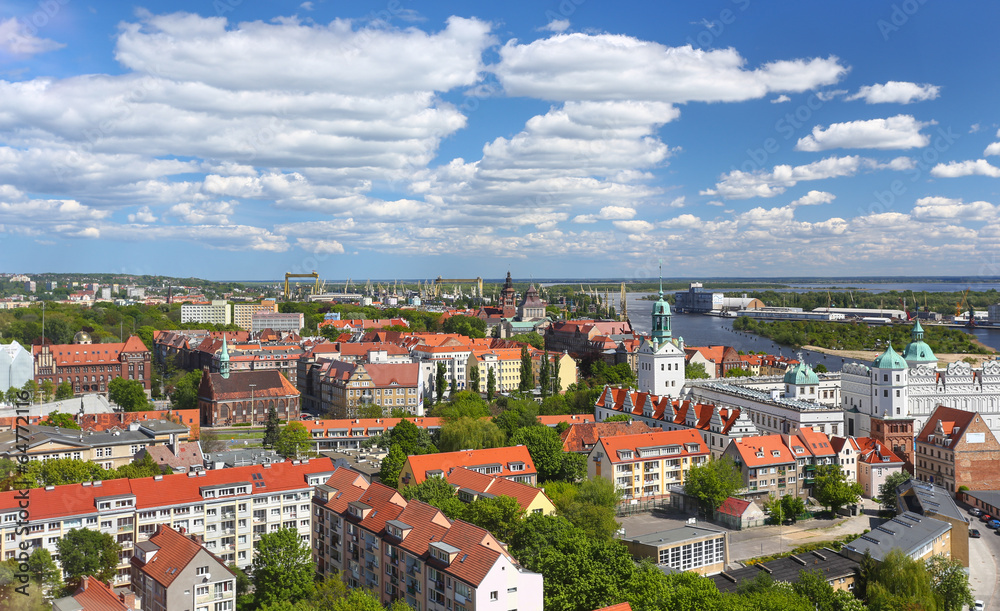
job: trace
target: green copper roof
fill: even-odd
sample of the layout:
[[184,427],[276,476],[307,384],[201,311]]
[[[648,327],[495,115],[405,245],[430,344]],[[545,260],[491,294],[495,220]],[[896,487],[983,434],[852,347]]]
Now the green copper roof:
[[919,341],[923,339],[924,331],[920,323],[917,319],[913,328],[911,332],[911,337],[913,341]]
[[671,315],[671,308],[669,302],[665,300],[661,293],[660,299],[655,302],[653,309],[653,314]]
[[819,380],[817,374],[804,361],[800,361],[797,365],[789,369],[785,374],[783,380],[784,384],[798,385],[819,384]]
[[883,369],[897,369],[904,370],[908,368],[906,361],[894,350],[890,342],[884,353],[875,359],[873,363],[873,367]]

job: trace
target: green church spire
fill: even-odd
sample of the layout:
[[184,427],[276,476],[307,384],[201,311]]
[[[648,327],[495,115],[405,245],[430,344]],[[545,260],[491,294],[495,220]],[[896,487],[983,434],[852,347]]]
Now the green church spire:
[[228,379],[230,374],[230,358],[229,356],[227,342],[225,334],[224,333],[222,350],[220,356],[220,374],[223,378]]

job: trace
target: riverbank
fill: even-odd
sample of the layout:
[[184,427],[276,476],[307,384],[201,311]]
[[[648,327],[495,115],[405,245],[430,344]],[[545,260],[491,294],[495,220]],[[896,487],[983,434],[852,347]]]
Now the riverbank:
[[[837,350],[814,346],[807,345],[802,347],[807,350],[844,358],[848,358],[868,362],[873,361],[882,352],[870,351],[844,350]],[[934,354],[940,363],[950,363],[965,360],[963,359],[970,358],[975,360],[974,366],[981,366],[983,362],[995,358],[995,355],[970,354],[957,353],[959,354]],[[991,350],[993,349],[976,341],[983,347],[987,349]]]

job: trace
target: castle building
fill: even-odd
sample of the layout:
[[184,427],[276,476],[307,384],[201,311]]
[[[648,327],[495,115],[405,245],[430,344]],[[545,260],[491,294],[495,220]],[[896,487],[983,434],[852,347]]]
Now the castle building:
[[[938,367],[936,357],[924,341],[924,332],[918,320],[911,331],[911,341],[900,355],[890,346],[869,365],[852,363],[844,366],[842,372],[842,398],[848,435],[877,437],[875,428],[893,427],[897,423],[911,432],[921,430],[938,405],[980,414],[994,435],[1000,435],[1000,359],[985,362],[981,367],[974,367],[964,362],[951,363],[944,367]],[[905,453],[908,462],[912,465],[912,444]],[[892,452],[901,453],[894,443]]]
[[636,361],[638,389],[642,392],[663,396],[676,397],[680,395],[684,385],[685,352],[682,338],[673,340],[671,330],[671,306],[664,298],[661,279],[659,298],[652,308],[652,331],[650,337],[643,340],[638,350]]

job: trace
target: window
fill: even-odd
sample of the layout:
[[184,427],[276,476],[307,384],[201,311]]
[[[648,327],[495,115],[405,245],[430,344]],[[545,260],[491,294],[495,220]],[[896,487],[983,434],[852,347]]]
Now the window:
[[196,575],[201,576],[209,573],[209,567],[207,566],[203,566],[201,567],[197,567],[196,571]]
[[498,599],[498,591],[491,591],[490,596],[490,600],[493,601],[497,601]]

